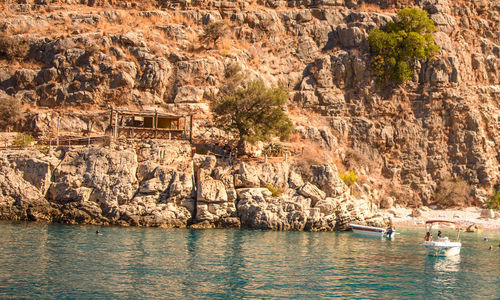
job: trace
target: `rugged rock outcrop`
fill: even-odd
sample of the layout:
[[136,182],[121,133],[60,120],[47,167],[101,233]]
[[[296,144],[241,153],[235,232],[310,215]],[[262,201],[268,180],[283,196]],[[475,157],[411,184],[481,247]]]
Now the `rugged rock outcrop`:
[[[272,163],[244,163],[232,164],[225,159],[219,160],[210,155],[191,155],[191,148],[187,142],[149,142],[126,147],[118,145],[110,147],[60,147],[45,155],[36,150],[14,150],[0,154],[1,165],[0,186],[3,192],[0,198],[0,219],[47,221],[84,224],[113,224],[139,226],[211,228],[220,227],[241,227],[277,230],[307,230],[311,231],[344,230],[350,221],[366,223],[375,216],[375,209],[364,199],[359,200],[347,193],[332,198],[311,183],[305,183],[301,187],[287,182],[288,174],[295,164],[286,162]],[[284,192],[280,195],[274,195],[265,185],[272,185]],[[324,176],[338,183],[338,174],[330,173]],[[327,166],[314,166],[319,177],[318,170],[332,170]],[[238,186],[234,185],[242,175],[253,180],[240,180]],[[385,225],[389,220],[387,216],[378,223]]]
[[[27,0],[3,2],[0,23],[0,90],[20,100],[29,110],[17,127],[39,137],[53,136],[57,121],[61,117],[60,131],[69,134],[87,132],[104,133],[109,125],[107,107],[137,107],[180,113],[195,113],[195,137],[206,138],[211,126],[207,100],[216,96],[220,87],[236,64],[251,78],[282,85],[290,92],[289,108],[296,126],[296,143],[318,166],[323,162],[311,151],[318,147],[336,157],[345,167],[374,180],[368,192],[362,184],[354,188],[384,207],[395,205],[416,206],[433,203],[438,185],[449,178],[461,178],[473,186],[471,197],[479,204],[485,199],[490,187],[500,182],[500,27],[498,1],[408,0],[404,1],[372,0],[285,1],[279,0],[215,1],[211,0],[139,2],[81,1],[77,3],[92,7],[91,11],[71,0],[56,2]],[[235,218],[234,207],[229,204],[241,188],[260,188],[264,182],[283,188],[300,189],[317,204],[322,195],[312,196],[310,188],[314,186],[326,193],[326,197],[339,197],[347,191],[330,176],[336,172],[332,162],[329,169],[309,170],[311,178],[284,169],[286,165],[273,165],[266,171],[259,166],[241,165],[230,170],[210,170],[207,183],[189,181],[193,174],[198,178],[196,169],[165,169],[159,164],[150,164],[138,156],[137,172],[144,176],[126,184],[135,185],[137,202],[146,208],[154,197],[176,198],[176,205],[209,221]],[[393,20],[397,8],[416,6],[426,10],[438,29],[434,36],[442,51],[436,58],[417,65],[413,81],[403,87],[379,88],[370,69],[370,55],[366,38],[369,30]],[[112,175],[96,179],[77,180],[57,171],[49,194],[59,189],[68,191],[73,197],[92,198],[109,193],[102,185],[115,179]],[[229,24],[229,34],[220,38],[215,45],[201,43],[199,39],[207,25],[221,20]],[[36,191],[18,190],[19,198],[31,199]],[[198,185],[203,202],[197,207],[192,199],[198,196]],[[230,183],[223,176],[234,171],[234,182]],[[117,186],[120,194],[111,197],[122,197],[126,191]],[[75,181],[74,186],[64,182],[66,177]],[[228,201],[211,201],[224,198],[223,185]],[[103,164],[104,171],[113,172]]]

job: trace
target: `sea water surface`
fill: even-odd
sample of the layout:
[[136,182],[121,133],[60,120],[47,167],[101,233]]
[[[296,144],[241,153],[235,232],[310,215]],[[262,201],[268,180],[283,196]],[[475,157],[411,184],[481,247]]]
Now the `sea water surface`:
[[[420,299],[500,299],[500,233],[463,234],[461,255],[451,258],[426,257],[422,244],[423,230],[404,230],[392,241],[361,237],[348,233],[279,232],[251,230],[211,230],[163,229],[79,226],[0,222],[0,298],[166,298],[187,299],[210,298],[326,298],[391,299],[397,298]],[[495,246],[492,252],[487,249],[489,245]],[[103,235],[96,235],[95,230],[100,230]],[[486,235],[490,240],[484,241]]]

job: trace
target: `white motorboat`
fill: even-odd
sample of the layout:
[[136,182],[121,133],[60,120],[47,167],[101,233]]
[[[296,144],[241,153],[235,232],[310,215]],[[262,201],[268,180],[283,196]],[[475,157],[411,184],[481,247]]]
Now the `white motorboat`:
[[[430,220],[426,222],[426,229],[427,233],[423,244],[425,248],[427,254],[433,256],[450,256],[459,255],[461,247],[460,236],[459,223],[451,221],[443,220]],[[457,228],[458,232],[457,237],[455,241],[451,241],[448,237],[442,235],[441,231],[438,231],[437,238],[433,240],[432,230],[437,228],[436,227],[440,228],[443,227],[447,227],[453,229]]]
[[381,237],[393,238],[395,234],[395,230],[392,229],[392,227],[387,230],[383,228],[360,225],[354,224],[349,224],[350,228],[352,229],[354,233],[366,236],[376,237],[383,238]]

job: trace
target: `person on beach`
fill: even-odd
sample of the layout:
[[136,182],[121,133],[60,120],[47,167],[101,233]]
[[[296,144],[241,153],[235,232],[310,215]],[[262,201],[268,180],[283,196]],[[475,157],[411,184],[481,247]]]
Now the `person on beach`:
[[442,238],[442,232],[440,231],[438,231],[438,235],[437,233],[438,238]]
[[493,246],[491,244],[489,247],[490,252],[491,251],[493,250]]
[[430,232],[427,232],[425,237],[425,241],[430,241],[432,238],[432,236]]

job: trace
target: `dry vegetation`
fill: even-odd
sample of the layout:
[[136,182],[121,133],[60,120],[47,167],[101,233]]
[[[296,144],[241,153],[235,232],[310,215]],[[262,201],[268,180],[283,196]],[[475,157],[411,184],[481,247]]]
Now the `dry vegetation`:
[[14,128],[18,122],[22,119],[23,115],[22,106],[19,100],[9,96],[0,96],[0,130],[10,130]]
[[376,165],[372,159],[365,154],[357,150],[348,148],[345,152],[344,155],[343,164],[347,170],[348,169],[356,170],[367,169],[371,172],[376,169]]
[[357,10],[361,11],[362,12],[368,12],[387,13],[394,13],[398,10],[395,8],[383,8],[376,4],[364,2],[357,6]]
[[471,193],[472,189],[470,185],[462,179],[454,178],[448,178],[441,182],[440,183],[435,193],[434,197],[434,201],[432,204],[436,205],[438,208],[461,207],[468,207],[473,205],[472,200]]

